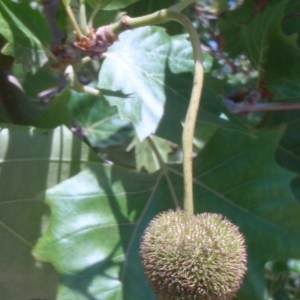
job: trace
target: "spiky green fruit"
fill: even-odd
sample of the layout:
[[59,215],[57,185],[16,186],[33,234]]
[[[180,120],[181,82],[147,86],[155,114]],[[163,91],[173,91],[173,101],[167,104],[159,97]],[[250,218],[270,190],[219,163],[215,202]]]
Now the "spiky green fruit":
[[160,214],[151,221],[143,236],[141,246],[141,256],[145,274],[155,291],[162,299],[177,300],[227,300],[233,298],[241,285],[246,270],[247,258],[244,239],[236,226],[218,214],[206,213],[190,216],[182,211],[168,211]]

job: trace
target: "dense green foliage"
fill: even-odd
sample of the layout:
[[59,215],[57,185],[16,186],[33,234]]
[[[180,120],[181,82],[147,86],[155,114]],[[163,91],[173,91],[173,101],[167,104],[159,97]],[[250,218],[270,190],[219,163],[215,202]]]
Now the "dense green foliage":
[[[39,299],[80,300],[155,300],[155,296],[144,277],[139,254],[140,238],[149,221],[159,212],[182,205],[182,186],[181,142],[182,126],[191,91],[193,66],[192,52],[188,36],[179,25],[172,22],[123,31],[101,59],[85,62],[86,53],[73,46],[75,36],[62,3],[57,1],[21,1],[0,0],[0,172],[0,299],[11,300]],[[196,213],[211,212],[222,214],[237,225],[245,237],[248,256],[248,270],[237,300],[300,299],[299,271],[300,247],[300,109],[300,16],[300,0],[246,0],[242,1],[200,0],[184,12],[193,22],[201,36],[205,73],[204,88],[195,139],[194,184]],[[86,15],[92,18],[94,28],[114,22],[126,11],[129,16],[141,16],[172,5],[177,1],[127,0],[86,0]],[[92,95],[66,83],[64,71],[71,63],[80,82],[101,94]],[[82,9],[76,0],[68,1],[77,17]],[[55,3],[59,3],[56,14],[51,13]]]

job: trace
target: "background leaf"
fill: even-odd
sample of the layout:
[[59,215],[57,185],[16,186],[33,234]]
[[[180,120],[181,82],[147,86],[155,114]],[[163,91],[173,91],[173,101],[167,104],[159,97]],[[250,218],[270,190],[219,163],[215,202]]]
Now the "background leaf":
[[8,43],[2,51],[5,54],[14,56],[27,70],[36,71],[38,67],[43,66],[48,60],[46,53],[46,49],[50,44],[50,34],[44,18],[42,16],[39,11],[31,8],[29,2],[15,3],[12,1],[1,1],[0,6],[1,10],[0,15],[0,34],[4,36]]
[[32,248],[39,236],[48,219],[48,210],[42,199],[44,190],[77,173],[89,161],[90,149],[84,145],[65,127],[61,127],[54,130],[41,130],[30,127],[11,126],[1,126],[0,135],[0,230],[0,241],[6,241],[1,243],[0,254],[1,283],[0,294],[0,299],[13,299],[54,298],[57,280],[57,276],[49,265],[37,264],[31,254]]
[[289,13],[300,7],[298,1],[269,1],[269,5],[263,5],[258,9],[259,5],[250,0],[246,0],[240,7],[224,15],[219,22],[221,31],[225,41],[225,49],[234,57],[238,55],[245,54],[260,73],[260,79],[265,81],[268,88],[274,93],[276,98],[280,99],[297,97],[299,82],[298,76],[296,76],[300,71],[298,62],[300,58],[300,52],[297,40],[297,33],[292,31],[287,35],[282,28],[286,21],[291,19]]
[[299,160],[300,162],[299,143],[299,137],[300,115],[299,111],[290,111],[288,112],[279,112],[271,114],[267,114],[264,119],[260,126],[264,128],[275,128],[281,124],[285,124],[286,128],[282,137],[278,145],[276,153],[276,157],[279,164],[283,167],[294,172],[298,175],[292,179],[291,188],[299,202],[300,200],[300,191],[299,187],[300,179],[300,167]]
[[[181,202],[182,174],[176,166],[166,165],[163,170],[152,175],[130,172],[119,168],[97,165],[49,190],[46,196],[51,209],[51,222],[45,234],[39,241],[34,252],[36,257],[41,260],[51,262],[62,275],[61,290],[67,299],[75,296],[79,299],[99,298],[112,299],[154,299],[144,278],[138,255],[140,237],[149,220],[160,211],[176,207]],[[247,136],[239,133],[229,133],[220,130],[216,132],[196,161],[195,172],[196,212],[208,211],[221,213],[239,226],[247,241],[248,261],[249,268],[244,285],[239,293],[238,299],[263,299],[266,285],[263,276],[263,266],[266,261],[272,259],[276,260],[299,257],[300,250],[299,219],[300,208],[289,189],[289,183],[293,175],[280,167],[275,163],[274,152],[282,131],[253,132]]]
[[50,102],[46,109],[42,110],[38,116],[31,121],[32,125],[42,128],[49,128],[47,129],[58,127],[56,126],[64,125],[70,128],[72,123],[72,117],[68,108],[69,101],[72,91],[68,88],[60,93],[53,97]]
[[140,1],[138,0],[87,0],[87,1],[92,7],[99,6],[101,9],[106,10],[114,10],[123,8],[135,2]]
[[103,149],[110,146],[119,145],[125,140],[134,135],[132,126],[128,121],[120,119],[116,107],[107,106],[103,97],[97,97],[72,91],[69,106],[72,114],[76,123],[80,128],[82,135],[84,135],[92,146]]

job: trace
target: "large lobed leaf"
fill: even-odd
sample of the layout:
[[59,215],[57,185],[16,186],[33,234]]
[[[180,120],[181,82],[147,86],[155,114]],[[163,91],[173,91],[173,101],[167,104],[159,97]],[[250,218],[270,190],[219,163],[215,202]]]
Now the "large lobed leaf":
[[42,200],[44,190],[78,173],[89,161],[90,149],[79,141],[67,128],[61,127],[54,130],[42,130],[29,127],[7,125],[0,127],[0,236],[1,245],[0,250],[0,299],[12,300],[35,299],[39,298],[43,299],[54,298],[57,281],[57,276],[49,265],[39,264],[34,260],[31,254],[33,246],[41,234],[42,229],[48,217],[48,209]]
[[123,97],[111,95],[105,95],[105,97],[111,105],[117,106],[121,117],[132,122],[136,129],[139,138],[142,139],[154,133],[163,114],[163,107],[166,99],[164,91],[165,70],[166,70],[169,51],[169,37],[162,28],[156,27],[147,27],[125,32],[120,35],[120,41],[115,43],[110,49],[107,54],[99,75],[99,88],[122,93]]
[[[117,107],[121,118],[128,120],[133,124],[138,136],[141,140],[154,133],[180,144],[182,127],[181,123],[184,119],[191,93],[193,65],[192,50],[190,42],[185,35],[168,36],[164,29],[153,26],[149,26],[121,33],[119,40],[109,49],[99,74],[99,88],[103,91],[103,95],[110,104]],[[204,88],[200,122],[204,126],[229,128],[227,130],[244,130],[244,125],[228,114],[221,102],[219,94],[223,88],[214,80],[210,76],[206,76]],[[206,73],[210,70],[212,59],[209,54],[203,53],[203,62]],[[228,122],[221,118],[222,114],[227,116]]]
[[[182,172],[175,166],[164,166],[163,170],[152,175],[143,174],[112,167],[97,164],[87,169],[74,177],[48,190],[46,194],[46,200],[51,209],[51,221],[44,236],[40,239],[34,251],[35,257],[53,264],[62,277],[57,298],[62,299],[155,299],[143,275],[139,257],[139,243],[142,232],[150,220],[160,211],[176,207],[181,202]],[[196,195],[196,212],[208,211],[221,213],[238,225],[246,238],[248,256],[248,270],[244,284],[237,299],[262,300],[266,290],[263,274],[263,265],[268,260],[276,260],[299,257],[300,247],[299,219],[300,207],[290,191],[289,186],[292,174],[278,166],[274,157],[274,152],[283,131],[251,131],[248,135],[218,130],[196,160],[194,188]]]

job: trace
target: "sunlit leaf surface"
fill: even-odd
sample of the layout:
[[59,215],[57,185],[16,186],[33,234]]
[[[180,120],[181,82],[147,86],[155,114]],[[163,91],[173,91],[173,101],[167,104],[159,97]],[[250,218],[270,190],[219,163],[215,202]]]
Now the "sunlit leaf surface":
[[163,114],[163,109],[166,98],[164,88],[165,72],[169,49],[169,37],[163,29],[158,27],[146,27],[126,32],[120,35],[119,41],[112,46],[107,54],[99,75],[99,88],[109,90],[113,92],[121,94],[121,96],[108,95],[104,95],[111,105],[117,106],[121,117],[132,122],[141,140],[149,135],[154,133]]
[[50,266],[38,264],[34,260],[31,254],[32,249],[48,221],[48,210],[43,200],[43,194],[44,190],[77,173],[89,162],[90,149],[83,144],[65,127],[61,127],[54,130],[41,130],[30,127],[10,126],[0,126],[0,238],[1,242],[0,253],[1,284],[0,293],[0,298],[10,300],[54,297],[56,288],[57,277],[53,270]]
[[[80,300],[90,297],[110,299],[137,299],[142,298],[151,299],[149,288],[144,278],[139,259],[139,243],[142,232],[149,221],[157,212],[181,205],[181,187],[182,175],[180,169],[170,165],[152,175],[141,174],[113,167],[106,167],[98,164],[47,191],[46,200],[51,209],[51,222],[44,236],[40,239],[34,252],[37,258],[52,263],[59,273],[63,274],[61,290],[68,295],[76,295]],[[217,131],[196,161],[195,176],[196,208],[197,212],[209,211],[221,213],[238,225],[246,238],[249,258],[249,269],[238,299],[259,299],[264,293],[262,265],[268,260],[273,259],[279,260],[298,256],[300,249],[299,219],[300,207],[287,188],[293,175],[276,165],[274,154],[274,150],[281,135],[281,131],[253,132],[248,136]],[[260,287],[256,283],[257,279],[261,283]]]

